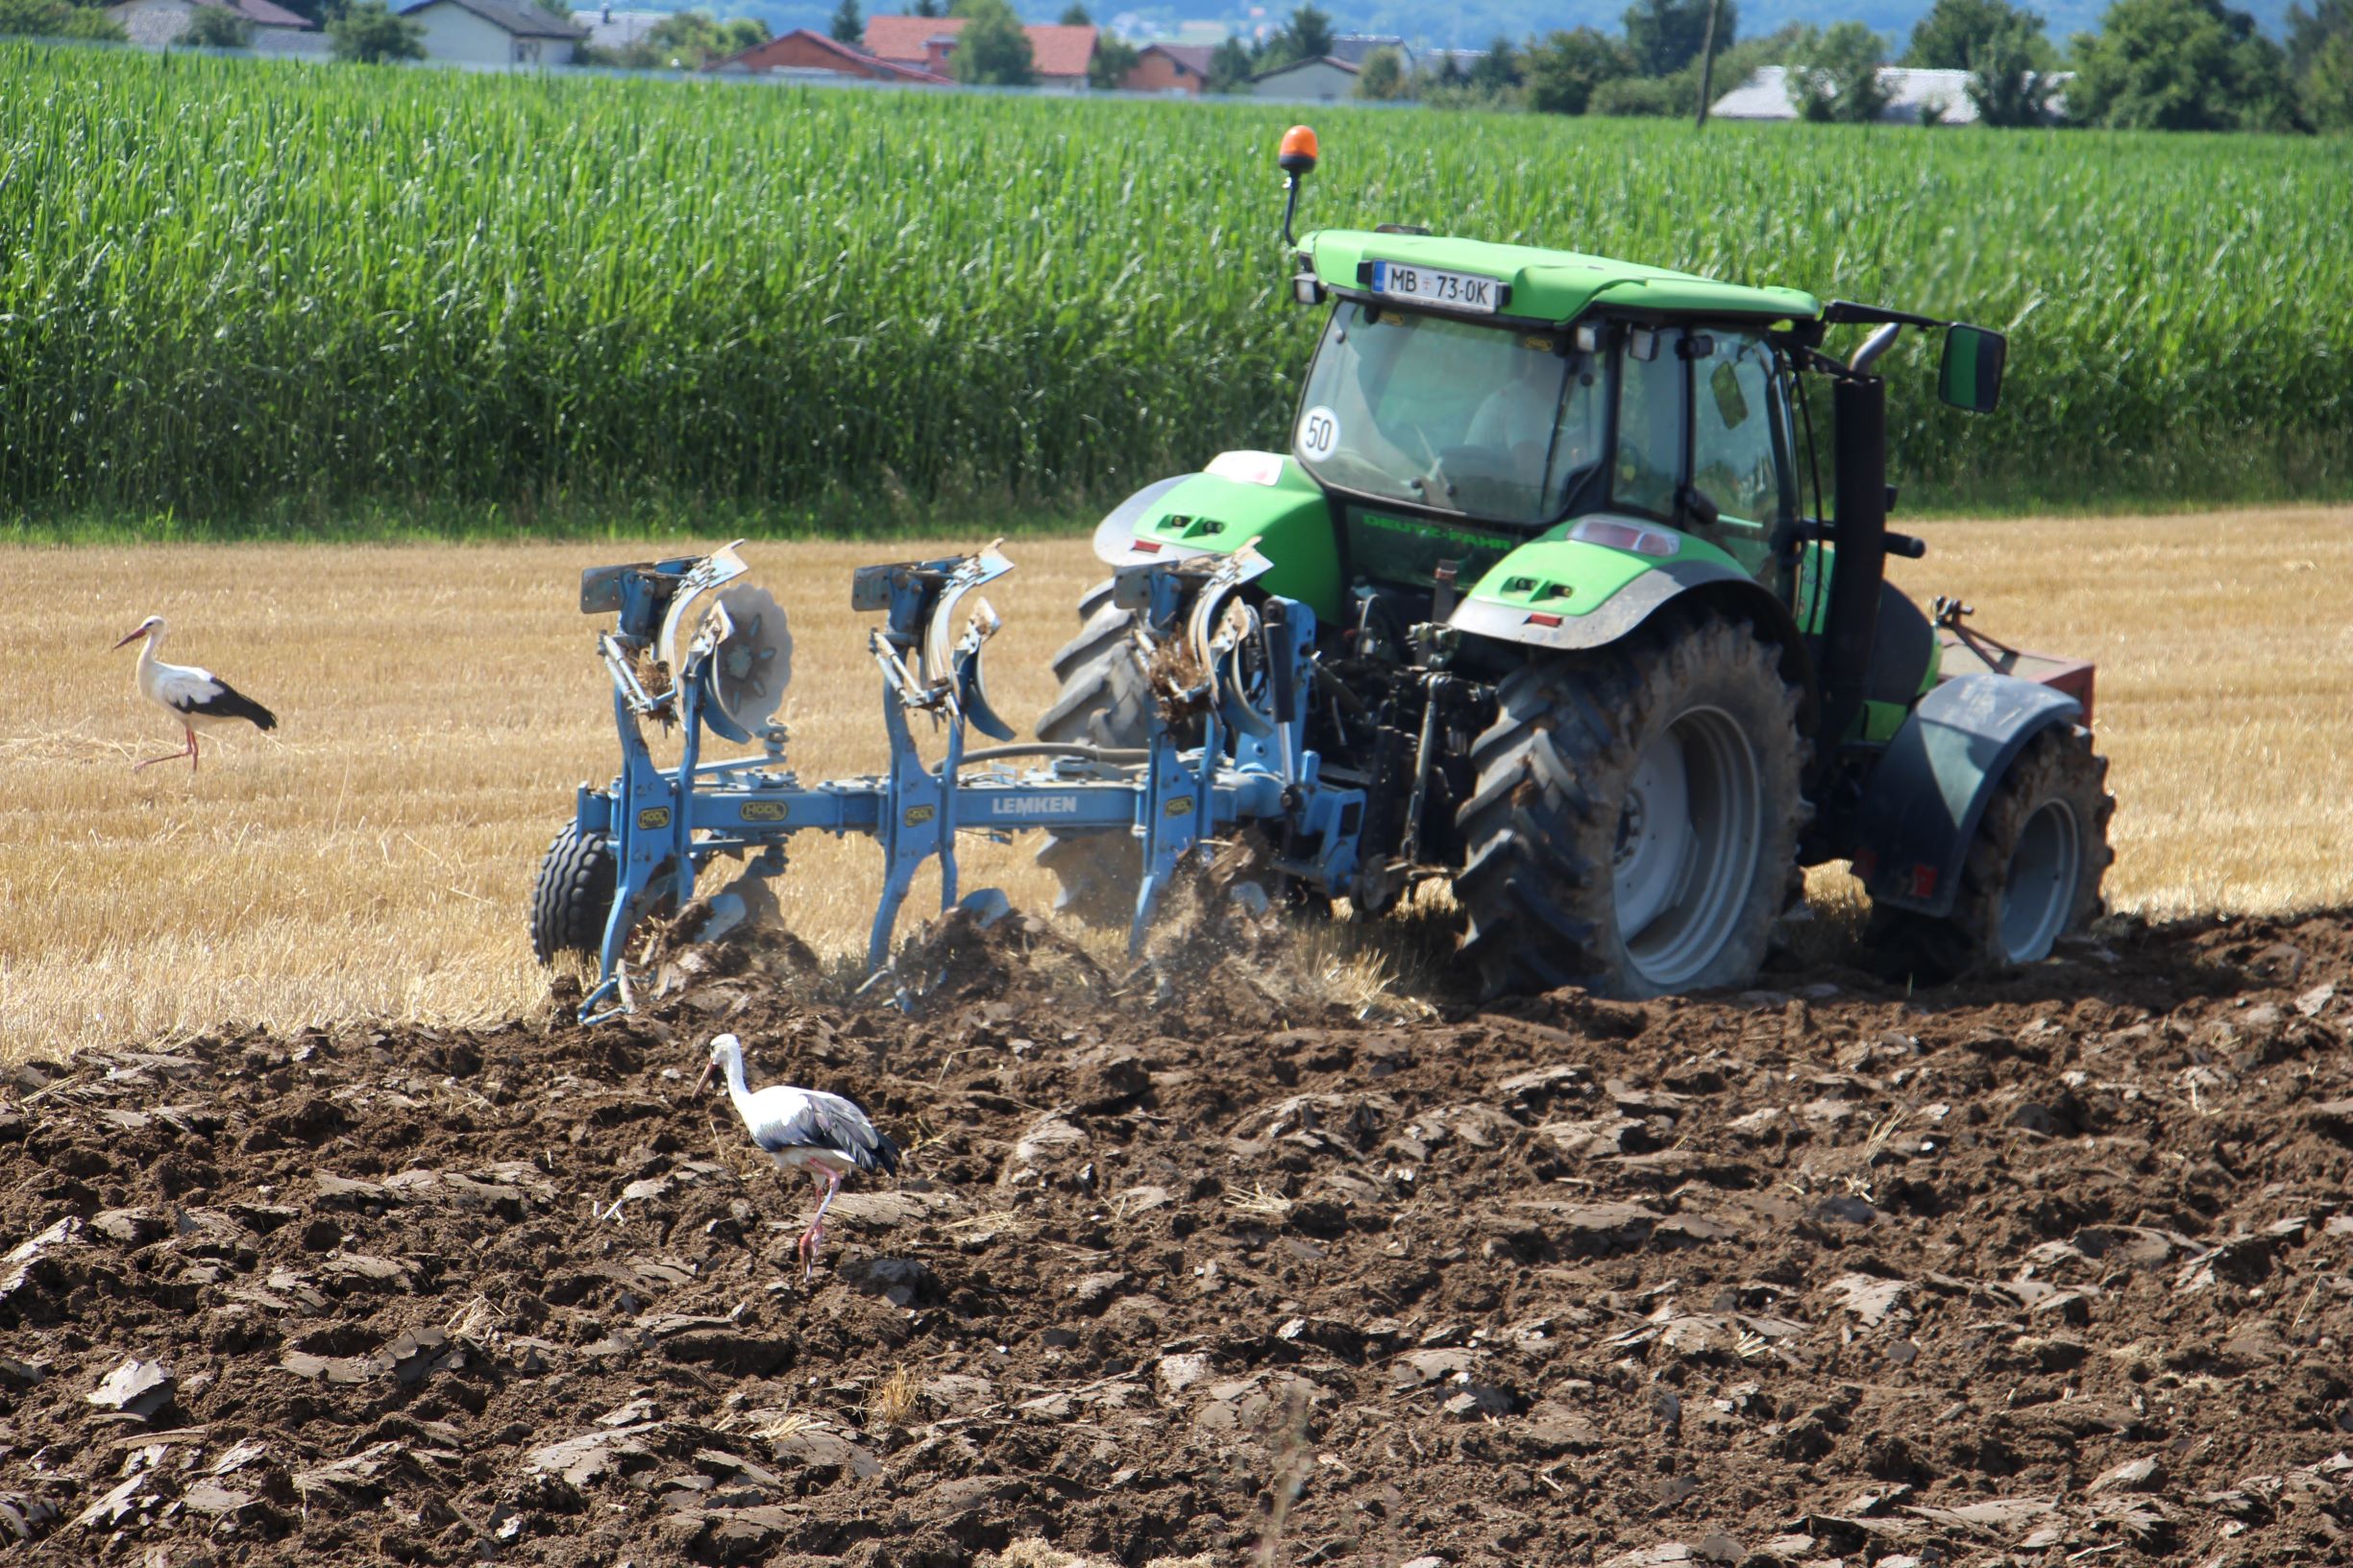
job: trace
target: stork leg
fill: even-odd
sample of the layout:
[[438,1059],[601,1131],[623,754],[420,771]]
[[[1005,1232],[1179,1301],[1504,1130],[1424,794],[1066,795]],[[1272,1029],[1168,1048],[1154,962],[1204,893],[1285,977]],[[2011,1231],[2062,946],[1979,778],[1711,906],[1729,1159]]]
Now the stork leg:
[[[797,1241],[796,1252],[804,1262],[804,1280],[812,1278],[817,1231],[817,1221],[813,1218],[811,1227],[803,1232]],[[814,1165],[809,1170],[814,1191],[819,1198],[821,1213],[824,1189],[823,1173]]]
[[839,1173],[827,1172],[822,1175],[822,1194],[809,1232],[804,1236],[805,1255],[805,1279],[813,1278],[814,1264],[823,1237],[823,1215],[840,1188],[843,1178]]
[[196,738],[193,729],[184,725],[184,732],[186,738],[186,744],[182,751],[141,761],[135,766],[135,772],[155,764],[179,760],[184,757],[191,759],[191,772],[195,771]]

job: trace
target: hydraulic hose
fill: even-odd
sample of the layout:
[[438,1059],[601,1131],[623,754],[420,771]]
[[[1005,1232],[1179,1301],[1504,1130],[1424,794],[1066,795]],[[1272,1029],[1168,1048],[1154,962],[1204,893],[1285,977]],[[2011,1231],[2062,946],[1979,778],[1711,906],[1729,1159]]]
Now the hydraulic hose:
[[968,750],[962,755],[967,764],[1030,757],[1066,757],[1091,761],[1108,766],[1133,766],[1149,762],[1149,748],[1118,748],[1073,743],[1052,743],[1038,742],[1004,745]]

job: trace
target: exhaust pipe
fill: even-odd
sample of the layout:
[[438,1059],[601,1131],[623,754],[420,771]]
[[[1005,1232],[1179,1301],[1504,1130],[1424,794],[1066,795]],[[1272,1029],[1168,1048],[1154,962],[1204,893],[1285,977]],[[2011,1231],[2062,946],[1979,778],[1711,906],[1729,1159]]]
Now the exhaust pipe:
[[1833,383],[1834,476],[1834,564],[1826,632],[1825,659],[1829,672],[1820,733],[1823,754],[1832,754],[1863,707],[1874,649],[1886,555],[1886,427],[1885,383],[1876,378],[1840,379]]

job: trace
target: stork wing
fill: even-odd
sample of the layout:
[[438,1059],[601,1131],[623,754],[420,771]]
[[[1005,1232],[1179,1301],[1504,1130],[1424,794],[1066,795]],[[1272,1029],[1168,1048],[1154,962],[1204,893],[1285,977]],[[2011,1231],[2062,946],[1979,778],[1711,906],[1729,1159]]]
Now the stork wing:
[[209,671],[193,667],[164,667],[159,673],[156,681],[156,696],[167,706],[183,714],[205,711],[208,703],[227,689]]
[[896,1144],[876,1130],[864,1112],[847,1098],[822,1091],[805,1091],[801,1103],[789,1116],[765,1128],[756,1140],[772,1154],[791,1147],[815,1147],[836,1150],[865,1169],[895,1170],[899,1154]]

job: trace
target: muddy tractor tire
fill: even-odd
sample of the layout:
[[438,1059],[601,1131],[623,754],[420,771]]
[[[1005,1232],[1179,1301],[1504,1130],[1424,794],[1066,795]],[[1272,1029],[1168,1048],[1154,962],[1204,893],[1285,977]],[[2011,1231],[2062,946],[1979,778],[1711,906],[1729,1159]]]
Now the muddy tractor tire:
[[[1130,636],[1137,617],[1113,603],[1108,580],[1088,591],[1079,603],[1082,630],[1055,655],[1052,666],[1062,685],[1057,699],[1039,722],[1036,734],[1042,741],[1120,748],[1145,747],[1150,740],[1150,690]],[[1092,923],[1125,927],[1133,918],[1140,874],[1137,841],[1124,833],[1099,832],[1050,834],[1035,860],[1057,877],[1059,888],[1055,909]]]
[[2019,754],[1983,814],[1966,858],[1952,916],[1940,919],[1896,909],[1875,909],[1869,942],[1875,952],[1931,979],[1949,979],[1968,972],[2002,971],[2048,958],[2058,939],[2083,931],[2103,912],[2102,882],[2113,858],[2108,834],[2116,798],[2105,788],[2108,761],[2094,750],[2089,732],[2066,725],[2042,732]]
[[1612,997],[1636,998],[1743,983],[1755,973],[1794,881],[1797,841],[1811,813],[1801,787],[1809,747],[1798,729],[1799,691],[1781,676],[1778,650],[1746,624],[1708,613],[1644,629],[1606,650],[1544,658],[1510,674],[1499,688],[1499,717],[1473,747],[1478,788],[1458,813],[1467,857],[1454,891],[1469,920],[1463,947],[1490,992],[1541,991],[1575,984]]
[[609,839],[601,833],[581,834],[576,823],[570,823],[553,839],[543,860],[531,900],[530,928],[533,951],[541,964],[551,964],[559,953],[577,953],[593,959],[600,953],[618,881],[618,866]]

